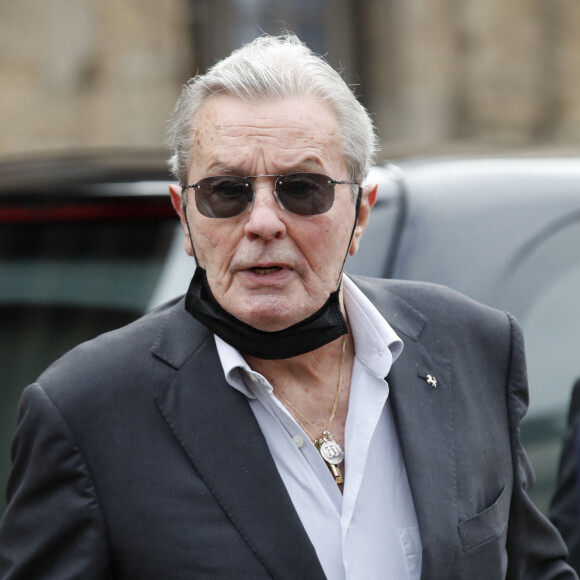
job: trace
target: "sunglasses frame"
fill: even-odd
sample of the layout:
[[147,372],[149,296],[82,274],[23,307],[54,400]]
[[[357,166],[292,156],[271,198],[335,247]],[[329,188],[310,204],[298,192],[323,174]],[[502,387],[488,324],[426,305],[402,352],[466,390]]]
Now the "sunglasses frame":
[[[334,202],[334,186],[343,184],[356,185],[360,188],[360,183],[346,180],[335,180],[324,174],[312,172],[295,172],[288,174],[260,174],[242,177],[234,175],[219,175],[206,177],[193,184],[182,185],[182,193],[187,189],[198,190],[202,181],[213,178],[226,178],[230,177],[238,179],[245,182],[251,187],[252,195],[247,204],[241,211],[230,216],[223,217],[208,215],[200,210],[199,206],[196,198],[196,205],[201,214],[212,219],[226,219],[239,216],[247,210],[250,211],[253,206],[255,195],[254,185],[251,180],[264,177],[271,178],[275,178],[273,192],[275,198],[280,208],[296,215],[307,216],[324,214],[331,209]],[[277,187],[282,179],[290,177],[302,176],[301,175],[309,176],[314,175],[326,178],[333,187],[333,193],[332,202],[328,208],[321,212],[309,214],[302,214],[291,210],[286,207],[280,198]]]

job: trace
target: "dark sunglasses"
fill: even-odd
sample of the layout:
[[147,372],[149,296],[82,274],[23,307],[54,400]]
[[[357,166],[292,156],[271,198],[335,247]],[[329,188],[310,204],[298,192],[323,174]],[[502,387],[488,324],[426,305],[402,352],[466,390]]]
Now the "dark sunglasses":
[[323,174],[315,173],[294,173],[286,175],[257,175],[244,177],[232,176],[216,176],[204,178],[195,183],[182,186],[183,190],[190,188],[195,190],[196,207],[202,215],[212,218],[228,218],[236,216],[252,206],[254,198],[254,192],[252,180],[259,177],[275,177],[274,188],[274,195],[280,207],[298,215],[309,216],[325,213],[332,207],[334,200],[334,186],[341,184],[360,185],[353,181],[335,180]]

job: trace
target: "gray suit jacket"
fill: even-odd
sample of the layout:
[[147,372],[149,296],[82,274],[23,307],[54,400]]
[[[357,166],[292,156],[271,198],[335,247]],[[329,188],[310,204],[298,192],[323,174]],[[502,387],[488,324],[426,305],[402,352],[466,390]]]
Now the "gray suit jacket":
[[[8,489],[9,504],[0,529],[0,575],[1,579],[147,579],[236,578],[324,579],[324,574],[245,398],[225,382],[212,335],[185,312],[182,300],[163,307],[127,327],[80,346],[55,363],[23,394],[13,452],[13,470]],[[475,303],[451,291],[432,285],[356,278],[357,283],[404,340],[405,348],[388,378],[394,414],[420,528],[423,550],[423,580],[467,580],[576,578],[564,562],[565,548],[554,527],[534,508],[525,491],[533,478],[519,439],[519,422],[527,407],[527,385],[522,337],[518,325],[507,315]],[[436,389],[426,382],[427,373],[437,378]]]

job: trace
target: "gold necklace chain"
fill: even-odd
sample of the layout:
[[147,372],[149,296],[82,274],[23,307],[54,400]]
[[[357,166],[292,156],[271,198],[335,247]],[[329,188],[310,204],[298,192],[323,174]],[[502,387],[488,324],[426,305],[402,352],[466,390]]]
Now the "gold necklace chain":
[[[343,375],[343,370],[346,346],[346,335],[344,336],[342,346],[341,359],[339,367],[339,372],[337,388],[329,421],[326,431],[330,431],[335,415],[337,408],[342,385]],[[297,419],[296,414],[309,424],[313,429],[317,426],[310,420],[290,401],[282,394],[274,391],[275,395],[282,400],[285,406],[289,407],[292,414],[300,425],[300,426],[304,428],[303,423]],[[315,438],[305,429],[307,433],[314,442]]]
[[330,469],[338,485],[344,481],[338,465],[344,458],[344,453],[339,444],[335,442],[330,432],[338,406],[339,398],[342,386],[347,334],[343,340],[337,388],[332,409],[327,428],[322,432],[320,437],[313,437],[303,421],[309,424],[313,429],[317,426],[310,420],[290,401],[283,395],[274,391],[274,393],[288,409],[296,421],[313,442]]

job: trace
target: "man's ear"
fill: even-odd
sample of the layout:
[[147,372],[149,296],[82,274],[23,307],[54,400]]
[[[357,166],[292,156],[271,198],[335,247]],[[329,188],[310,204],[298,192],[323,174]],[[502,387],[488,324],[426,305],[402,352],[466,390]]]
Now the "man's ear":
[[180,219],[182,229],[185,235],[184,244],[185,250],[188,255],[193,256],[193,252],[191,243],[190,234],[187,224],[185,213],[186,207],[182,200],[186,199],[181,196],[187,195],[187,190],[182,191],[181,187],[172,183],[169,187],[169,193],[173,207]]
[[363,187],[363,191],[359,213],[358,219],[353,238],[349,251],[349,255],[354,255],[357,251],[363,234],[367,226],[371,210],[376,201],[378,186],[378,184],[371,184]]

